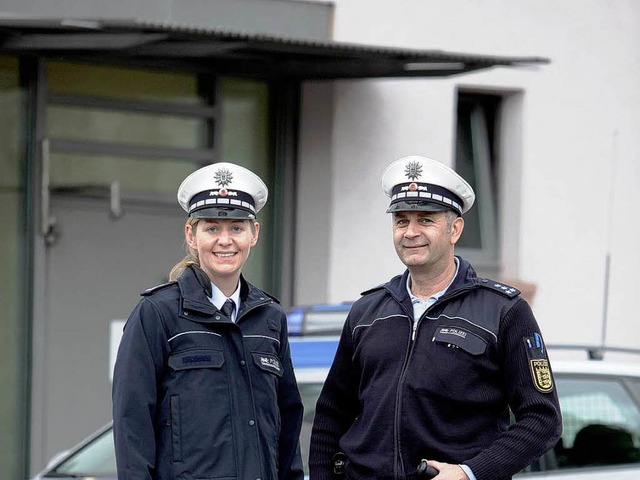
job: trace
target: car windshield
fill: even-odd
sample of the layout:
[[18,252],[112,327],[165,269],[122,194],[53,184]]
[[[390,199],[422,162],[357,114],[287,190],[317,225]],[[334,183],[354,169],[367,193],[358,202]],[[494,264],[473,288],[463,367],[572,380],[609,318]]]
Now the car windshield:
[[110,428],[105,431],[75,452],[50,472],[56,475],[76,476],[107,477],[116,477],[116,466],[114,453],[113,430]]

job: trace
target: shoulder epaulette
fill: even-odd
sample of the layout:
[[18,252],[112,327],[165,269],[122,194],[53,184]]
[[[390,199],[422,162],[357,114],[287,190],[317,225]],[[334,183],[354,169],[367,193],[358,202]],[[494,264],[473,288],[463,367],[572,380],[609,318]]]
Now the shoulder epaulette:
[[514,287],[489,279],[483,278],[479,278],[479,286],[486,288],[501,294],[509,298],[514,298],[521,294],[520,290]]
[[273,300],[278,304],[280,304],[280,300],[276,297],[266,292],[262,291],[265,295]]
[[170,281],[172,282],[167,282],[147,289],[140,293],[141,296],[147,296],[152,294],[169,286],[173,285],[177,283],[176,281]]
[[365,291],[361,292],[360,296],[361,295],[364,296],[379,290],[383,288],[385,284],[378,284],[380,285],[371,288]]

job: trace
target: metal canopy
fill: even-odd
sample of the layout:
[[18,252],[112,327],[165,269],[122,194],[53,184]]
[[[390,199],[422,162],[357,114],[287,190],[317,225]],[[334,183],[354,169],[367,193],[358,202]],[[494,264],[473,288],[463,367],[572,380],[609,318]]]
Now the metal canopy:
[[478,55],[455,53],[438,50],[415,50],[307,40],[140,21],[6,18],[0,18],[0,53],[22,54],[104,61],[118,60],[132,63],[165,66],[183,66],[216,73],[268,78],[287,78],[300,80],[399,77],[441,77],[499,66],[520,66],[549,63],[548,59],[537,57],[511,57]]

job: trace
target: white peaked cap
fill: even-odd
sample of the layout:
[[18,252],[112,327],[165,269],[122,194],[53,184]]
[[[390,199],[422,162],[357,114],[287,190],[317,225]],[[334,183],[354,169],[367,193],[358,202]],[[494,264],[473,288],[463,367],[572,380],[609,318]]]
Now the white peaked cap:
[[451,209],[459,215],[466,213],[471,207],[475,200],[475,194],[472,188],[461,176],[448,166],[430,158],[419,156],[407,156],[393,162],[382,172],[382,185],[384,192],[391,200],[390,205],[387,212],[418,210],[429,211],[439,211]]
[[182,208],[191,216],[201,218],[253,219],[266,203],[268,195],[268,190],[265,184],[256,174],[241,166],[226,162],[219,162],[201,168],[192,173],[183,181],[178,189],[177,199]]

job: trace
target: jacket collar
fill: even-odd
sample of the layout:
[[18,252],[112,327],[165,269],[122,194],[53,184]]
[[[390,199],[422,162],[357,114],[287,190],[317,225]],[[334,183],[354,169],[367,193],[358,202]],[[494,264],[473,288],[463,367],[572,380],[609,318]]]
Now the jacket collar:
[[[211,281],[204,271],[199,267],[195,265],[190,265],[180,276],[177,280],[181,295],[182,301],[182,309],[196,311],[206,314],[211,315],[215,314],[218,310],[208,299],[212,296],[211,287]],[[241,305],[238,317],[244,311],[262,303],[267,303],[270,299],[266,294],[249,283],[240,275],[240,293]]]
[[[444,296],[448,296],[452,293],[462,289],[472,288],[478,284],[478,279],[475,271],[469,262],[458,256],[456,256],[459,262],[459,267],[456,275]],[[408,268],[403,274],[395,277],[383,286],[390,294],[394,299],[400,303],[405,303],[412,304],[406,287],[409,274]]]

